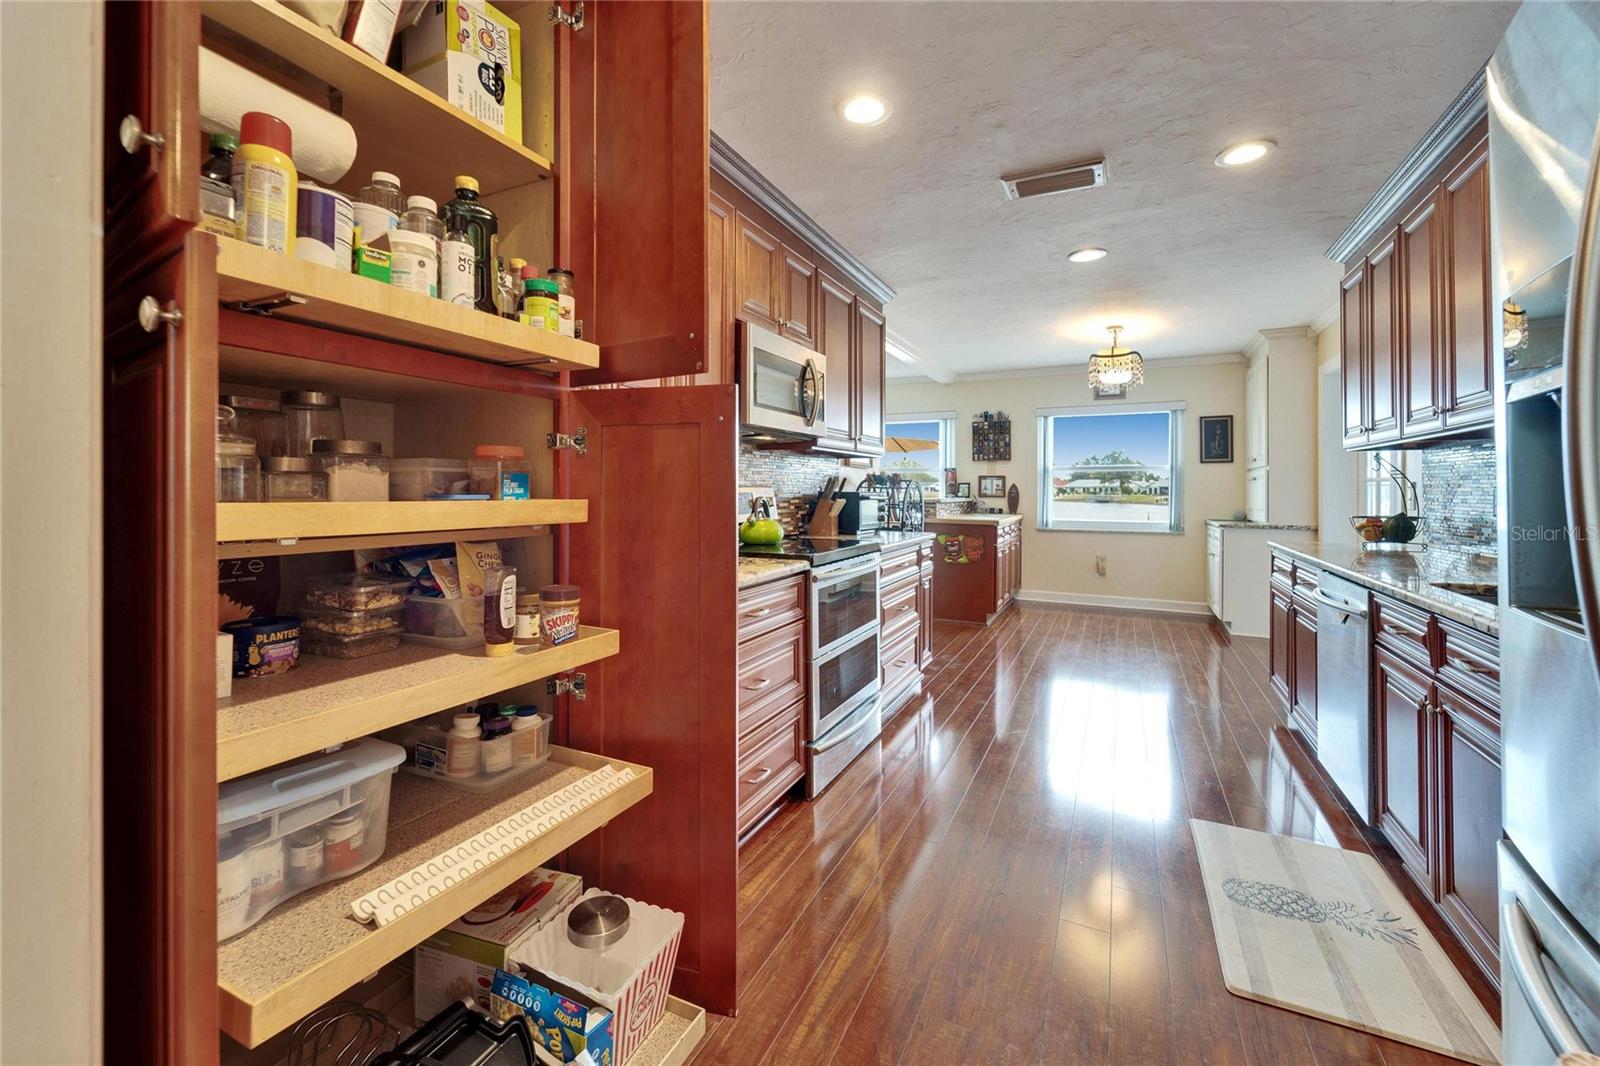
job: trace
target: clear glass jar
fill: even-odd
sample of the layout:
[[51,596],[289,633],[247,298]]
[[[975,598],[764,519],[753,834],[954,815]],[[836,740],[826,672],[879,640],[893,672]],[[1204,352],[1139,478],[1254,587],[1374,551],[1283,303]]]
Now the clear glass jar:
[[389,457],[383,456],[380,442],[339,439],[323,439],[312,442],[314,466],[327,477],[327,499],[338,502],[366,502],[389,501]]
[[220,404],[216,410],[216,501],[221,502],[257,502],[260,498],[260,461],[256,453],[256,441],[237,432],[235,414],[232,408]]
[[555,297],[557,308],[557,331],[562,335],[572,337],[576,335],[576,325],[574,283],[574,276],[571,271],[561,268],[550,268],[545,277],[557,286]]
[[264,459],[287,454],[287,420],[279,401],[239,395],[224,395],[220,402],[234,410],[237,433],[255,439],[258,458]]
[[469,493],[486,494],[493,500],[525,500],[531,498],[531,469],[521,446],[484,444],[476,447],[474,456],[469,462]]
[[343,416],[339,397],[331,393],[309,390],[285,391],[281,397],[281,405],[286,419],[287,437],[286,455],[303,457],[313,455],[312,443],[318,440],[340,440],[345,438]]
[[305,457],[270,456],[262,460],[262,498],[268,502],[293,500],[304,501],[328,499],[328,479],[326,474],[316,469],[313,459]]

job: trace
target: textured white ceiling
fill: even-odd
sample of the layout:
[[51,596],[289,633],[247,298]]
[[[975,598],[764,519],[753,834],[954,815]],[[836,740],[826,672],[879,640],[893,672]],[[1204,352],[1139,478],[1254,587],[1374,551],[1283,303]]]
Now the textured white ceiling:
[[[712,127],[899,293],[889,308],[890,328],[952,371],[971,372],[1082,363],[1113,320],[1131,327],[1125,339],[1153,358],[1239,351],[1259,328],[1309,323],[1334,303],[1339,269],[1322,254],[1491,54],[1515,3],[1106,3],[755,2],[712,2]],[[1102,155],[1108,160],[1108,187],[1021,202],[1004,201],[997,178],[1003,174]],[[834,112],[839,99],[865,89],[890,98],[895,112],[878,128],[847,127]],[[1211,163],[1220,148],[1251,136],[1274,138],[1280,149],[1256,167],[1224,172]],[[1070,265],[1065,253],[1084,245],[1104,245],[1112,254],[1094,265]]]

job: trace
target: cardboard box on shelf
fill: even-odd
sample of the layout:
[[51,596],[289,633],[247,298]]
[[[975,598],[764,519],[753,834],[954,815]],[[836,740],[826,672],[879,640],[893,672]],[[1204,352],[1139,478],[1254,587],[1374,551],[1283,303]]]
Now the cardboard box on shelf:
[[613,1029],[614,1013],[575,990],[550,981],[545,975],[529,974],[508,963],[512,970],[497,969],[493,976],[489,1012],[492,1017],[503,1020],[519,1013],[526,1015],[539,1047],[564,1063],[572,1063],[583,1053],[597,1066],[618,1066]]
[[520,25],[483,0],[454,0],[429,4],[416,24],[402,34],[403,74],[520,144],[523,135],[521,39]]
[[510,957],[515,948],[573,902],[582,892],[581,877],[540,867],[434,935],[415,949],[415,1020],[418,1026],[451,1003],[470,996],[483,1008],[489,1008],[489,995],[497,968],[511,966]]

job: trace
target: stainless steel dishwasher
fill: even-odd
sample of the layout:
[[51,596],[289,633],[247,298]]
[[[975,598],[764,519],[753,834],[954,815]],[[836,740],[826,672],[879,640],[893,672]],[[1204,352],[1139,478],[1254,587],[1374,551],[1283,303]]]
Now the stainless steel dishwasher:
[[1372,746],[1374,735],[1370,688],[1369,591],[1362,586],[1322,570],[1317,586],[1317,757],[1351,806],[1367,824],[1375,824]]

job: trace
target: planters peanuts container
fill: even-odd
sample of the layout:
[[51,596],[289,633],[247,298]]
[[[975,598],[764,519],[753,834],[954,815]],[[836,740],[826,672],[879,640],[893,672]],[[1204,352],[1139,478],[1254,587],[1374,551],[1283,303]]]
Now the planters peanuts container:
[[242,116],[239,148],[232,160],[231,182],[236,209],[237,236],[243,242],[285,254],[293,254],[297,229],[297,171],[292,160],[292,136],[289,126],[279,118],[262,112],[247,112]]
[[294,616],[279,616],[268,618],[251,618],[225,623],[220,630],[233,636],[233,677],[238,678],[260,677],[287,672],[297,665],[299,653],[300,619]]
[[306,181],[299,184],[297,194],[296,239],[293,252],[298,258],[321,265],[348,271],[351,260],[354,212],[350,199],[342,193]]

